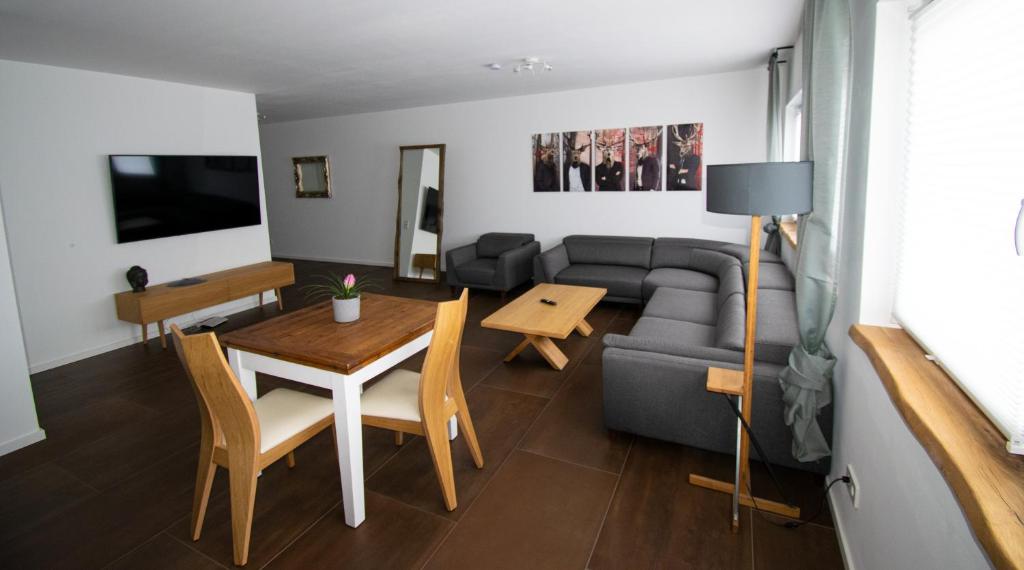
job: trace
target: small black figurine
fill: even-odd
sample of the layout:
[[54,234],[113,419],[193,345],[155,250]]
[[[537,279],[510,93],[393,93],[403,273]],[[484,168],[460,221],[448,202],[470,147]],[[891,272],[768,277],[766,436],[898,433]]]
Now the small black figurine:
[[126,277],[129,283],[132,287],[132,292],[144,292],[145,288],[148,283],[148,274],[146,270],[140,266],[134,265],[126,272]]

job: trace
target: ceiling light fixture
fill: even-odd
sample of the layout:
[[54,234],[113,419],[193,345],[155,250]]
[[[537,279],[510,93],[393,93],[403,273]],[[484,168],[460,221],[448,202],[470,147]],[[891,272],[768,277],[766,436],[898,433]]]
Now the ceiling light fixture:
[[502,69],[502,64],[498,63],[491,63],[487,65],[488,68],[494,71],[498,71]]
[[532,74],[536,74],[537,70],[550,72],[554,69],[548,62],[536,57],[527,57],[522,59],[520,63],[516,64],[513,68],[513,73],[529,72]]

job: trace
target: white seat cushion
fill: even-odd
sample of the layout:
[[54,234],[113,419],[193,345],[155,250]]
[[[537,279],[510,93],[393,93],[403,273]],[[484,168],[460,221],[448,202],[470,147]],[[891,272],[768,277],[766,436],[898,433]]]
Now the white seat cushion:
[[310,394],[286,389],[276,389],[255,400],[254,405],[260,428],[260,453],[266,452],[276,446],[327,417],[333,415],[333,403],[331,399]]
[[361,399],[361,411],[362,415],[420,422],[421,418],[419,407],[419,393],[420,373],[410,371],[402,369],[395,369],[371,387],[365,390]]

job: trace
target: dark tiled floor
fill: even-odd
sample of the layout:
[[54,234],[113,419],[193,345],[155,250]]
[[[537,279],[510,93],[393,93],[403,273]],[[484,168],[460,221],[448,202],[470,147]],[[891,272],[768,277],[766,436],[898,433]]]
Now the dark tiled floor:
[[[344,525],[336,464],[329,435],[323,433],[298,450],[295,470],[278,463],[265,470],[258,486],[249,566],[277,568],[341,567],[357,568],[838,568],[842,565],[829,513],[796,530],[783,529],[744,508],[740,534],[728,532],[729,497],[688,485],[690,471],[729,478],[731,457],[605,430],[601,415],[601,334],[627,332],[639,315],[634,307],[601,304],[588,319],[596,331],[590,339],[574,336],[559,343],[572,359],[564,371],[553,371],[530,349],[508,365],[500,360],[519,340],[516,335],[480,328],[479,321],[501,305],[498,295],[473,293],[462,353],[462,378],[486,461],[482,471],[474,468],[461,438],[452,443],[459,509],[445,511],[423,439],[413,437],[397,448],[389,432],[364,427],[367,521],[357,530]],[[231,568],[231,545],[226,476],[218,475],[201,540],[192,543],[188,532],[199,429],[194,398],[175,355],[152,340],[145,346],[130,346],[31,377],[46,440],[0,459],[0,566],[12,568]],[[385,293],[436,300],[449,299],[448,287],[391,281],[388,269],[313,262],[295,262],[299,285],[324,272],[372,272]],[[821,477],[781,469],[783,482],[805,512],[813,512],[822,487]],[[232,315],[223,332],[279,314],[269,306]],[[297,286],[284,292],[289,311],[307,304]],[[754,465],[754,485],[774,498],[763,467]],[[295,384],[260,375],[259,391]],[[417,370],[423,353],[400,365]]]

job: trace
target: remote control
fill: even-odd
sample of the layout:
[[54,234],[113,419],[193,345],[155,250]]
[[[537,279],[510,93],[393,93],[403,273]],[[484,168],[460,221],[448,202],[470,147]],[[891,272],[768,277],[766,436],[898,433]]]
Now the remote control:
[[539,301],[545,304],[553,306],[557,305],[557,302],[549,299],[543,298]]

